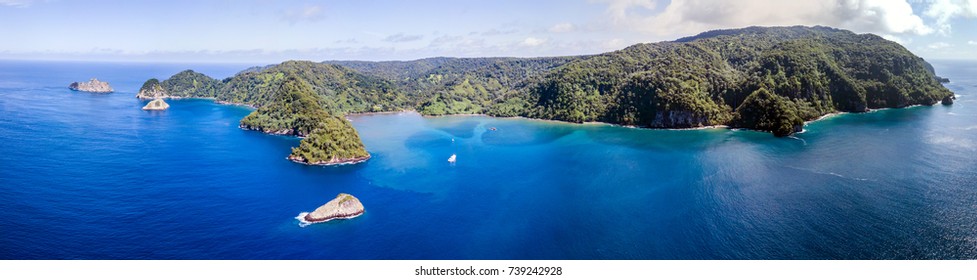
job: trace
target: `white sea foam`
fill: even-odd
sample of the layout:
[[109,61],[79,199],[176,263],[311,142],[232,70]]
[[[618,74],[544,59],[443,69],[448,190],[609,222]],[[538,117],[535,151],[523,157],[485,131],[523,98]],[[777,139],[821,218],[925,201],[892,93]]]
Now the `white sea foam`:
[[[790,136],[788,137],[793,139],[800,140],[806,147],[807,143],[806,140],[803,139],[795,136]],[[803,131],[799,132],[801,133],[805,132]]]
[[300,227],[304,227],[309,225],[312,224],[304,219],[305,216],[309,214],[309,212],[301,212],[294,218],[299,221],[299,225]]
[[806,124],[804,125],[819,121],[834,117],[839,116],[845,114],[849,114],[847,113],[841,112],[837,112],[835,113],[831,113],[821,116],[814,120],[803,122]]
[[817,174],[834,176],[837,177],[850,180],[865,181],[876,181],[876,180],[864,178],[850,177],[840,174],[833,172],[824,172],[816,170],[791,166],[786,166],[793,169],[805,171]]

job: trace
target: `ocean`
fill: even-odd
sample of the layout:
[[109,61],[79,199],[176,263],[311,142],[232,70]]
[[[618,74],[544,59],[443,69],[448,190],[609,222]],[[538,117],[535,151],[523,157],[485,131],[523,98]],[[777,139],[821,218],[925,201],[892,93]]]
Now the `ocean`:
[[[148,112],[134,96],[146,78],[164,79],[188,67],[216,78],[228,77],[250,65],[217,65],[0,61],[0,259],[977,259],[977,61],[937,61],[933,64],[959,98],[954,106],[921,106],[833,116],[808,124],[803,133],[781,139],[756,131],[722,129],[650,130],[599,124],[575,124],[525,119],[476,116],[422,117],[413,112],[349,116],[373,158],[362,164],[328,167],[299,165],[284,159],[300,139],[238,129],[238,121],[252,109],[197,99],[170,100],[168,111]],[[303,226],[294,218],[331,200],[339,193],[351,193],[363,202],[367,212],[358,218]],[[109,82],[117,91],[108,95],[69,91],[68,83],[95,78]]]

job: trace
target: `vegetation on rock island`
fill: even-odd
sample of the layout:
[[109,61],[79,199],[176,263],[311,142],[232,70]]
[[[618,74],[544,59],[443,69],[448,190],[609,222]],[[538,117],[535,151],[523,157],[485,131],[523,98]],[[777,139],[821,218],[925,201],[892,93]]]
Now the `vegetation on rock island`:
[[240,121],[242,128],[262,131],[266,133],[289,135],[304,137],[288,158],[297,162],[318,165],[326,165],[362,162],[370,157],[360,139],[357,132],[347,120],[333,115],[320,105],[309,83],[292,73],[288,73],[276,92],[266,104],[251,113]]
[[[864,112],[870,109],[953,102],[953,93],[944,87],[930,64],[898,44],[871,34],[858,34],[830,27],[758,27],[711,31],[674,41],[633,45],[621,50],[596,55],[538,58],[432,58],[409,61],[372,62],[360,61],[329,61],[323,62],[289,61],[275,65],[252,67],[221,81],[187,70],[157,84],[172,96],[213,98],[221,102],[251,105],[260,109],[242,120],[242,127],[277,133],[308,137],[292,156],[314,162],[342,154],[344,158],[366,154],[345,142],[360,142],[353,129],[340,115],[351,113],[391,111],[410,109],[426,115],[483,114],[494,116],[518,116],[574,122],[594,121],[654,128],[684,128],[719,125],[767,131],[782,137],[800,130],[804,122],[834,112]],[[321,138],[345,137],[332,143]]]

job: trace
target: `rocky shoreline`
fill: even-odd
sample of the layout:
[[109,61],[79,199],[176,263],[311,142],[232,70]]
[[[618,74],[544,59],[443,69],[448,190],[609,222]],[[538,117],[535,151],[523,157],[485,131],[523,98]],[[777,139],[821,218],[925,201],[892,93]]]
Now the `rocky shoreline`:
[[257,107],[253,105],[243,103],[239,103],[224,101],[218,100],[214,98],[200,98],[203,99],[212,100],[217,104],[226,105],[243,106],[248,107],[252,109],[257,109]]
[[286,158],[293,162],[307,165],[324,166],[334,166],[341,165],[356,164],[364,162],[372,158],[369,155],[364,157],[348,158],[334,158],[328,161],[323,161],[309,162],[304,158],[300,156],[291,155]]
[[265,130],[258,127],[253,126],[244,124],[240,124],[239,127],[244,130],[248,130],[261,132],[267,134],[273,135],[290,136],[294,136],[299,138],[303,138],[307,136],[307,135],[296,134],[293,129],[271,130]]
[[951,95],[944,97],[941,101],[942,105],[951,105],[953,104],[956,97],[955,95]]
[[89,82],[74,82],[69,85],[69,89],[77,91],[80,91],[96,93],[110,93],[115,90],[106,82],[100,81],[96,78],[92,78]]

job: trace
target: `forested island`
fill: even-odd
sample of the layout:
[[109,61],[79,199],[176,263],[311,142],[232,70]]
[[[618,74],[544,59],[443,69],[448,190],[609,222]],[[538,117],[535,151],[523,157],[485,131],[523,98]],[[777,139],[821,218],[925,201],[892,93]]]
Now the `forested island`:
[[197,97],[259,108],[240,122],[242,128],[305,137],[289,158],[306,164],[355,163],[369,158],[356,132],[342,115],[352,113],[414,110],[424,115],[479,114],[504,117],[516,116],[574,122],[599,122],[651,128],[689,128],[718,125],[767,131],[781,137],[800,131],[804,122],[835,112],[865,112],[872,109],[953,103],[953,93],[944,87],[932,66],[900,45],[872,34],[859,34],[830,27],[758,27],[711,31],[674,41],[633,45],[621,50],[595,55],[535,58],[432,58],[409,61],[370,62],[362,61],[289,61],[274,65],[250,68],[221,81],[188,69],[161,82],[151,78],[139,92],[142,98]]

